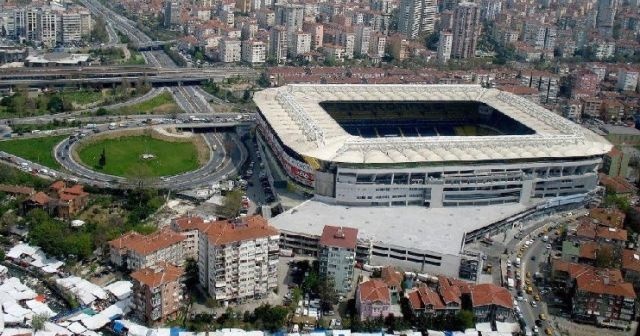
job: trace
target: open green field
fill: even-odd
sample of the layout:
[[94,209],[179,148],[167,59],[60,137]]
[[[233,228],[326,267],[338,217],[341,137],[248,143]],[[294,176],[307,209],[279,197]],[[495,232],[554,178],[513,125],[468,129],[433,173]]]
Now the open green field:
[[148,100],[132,105],[126,106],[110,112],[110,114],[117,114],[121,115],[128,114],[169,114],[173,112],[182,112],[175,102],[170,92],[164,92]]
[[67,100],[75,103],[80,105],[84,105],[97,102],[102,100],[103,96],[103,92],[97,91],[99,92],[84,90],[82,91],[64,91],[58,94],[63,100]]
[[17,139],[4,141],[0,141],[0,150],[23,158],[27,160],[41,164],[48,167],[56,169],[60,168],[59,164],[55,159],[53,153],[53,148],[64,139],[67,135],[60,135],[58,136],[43,137],[26,139]]
[[[104,139],[82,145],[77,152],[79,159],[87,166],[104,173],[117,176],[136,177],[153,176],[153,177],[174,175],[197,169],[199,166],[197,148],[192,142],[169,142],[152,138],[151,136],[142,135],[140,136],[125,136],[114,139]],[[103,168],[98,165],[103,148],[105,152],[106,162]],[[144,160],[142,154],[153,154],[155,158]]]

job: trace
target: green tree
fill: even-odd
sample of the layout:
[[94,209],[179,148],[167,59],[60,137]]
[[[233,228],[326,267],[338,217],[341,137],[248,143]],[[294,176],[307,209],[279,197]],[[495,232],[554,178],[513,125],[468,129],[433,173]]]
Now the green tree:
[[251,97],[251,91],[247,89],[247,90],[244,91],[243,97],[243,101],[247,102],[250,101]]
[[33,316],[31,324],[34,331],[39,331],[44,329],[44,325],[49,319],[48,315],[42,314],[37,314]]
[[104,147],[103,149],[98,162],[98,166],[101,168],[103,168],[106,164],[106,151]]
[[271,306],[268,304],[259,306],[255,309],[253,313],[255,324],[262,323],[264,328],[271,332],[275,332],[281,330],[285,324],[286,318],[289,312],[287,308],[282,306]]
[[185,263],[185,281],[184,281],[187,288],[194,288],[198,283],[198,265],[196,261],[192,258],[188,258]]
[[468,310],[460,310],[456,315],[456,325],[458,325],[459,330],[463,330],[474,327],[474,317],[473,312],[472,312]]
[[613,249],[609,246],[605,245],[601,245],[597,251],[596,250],[596,255],[595,266],[599,268],[606,268],[613,267],[615,257]]
[[58,95],[54,95],[54,96],[50,98],[47,104],[47,110],[51,113],[59,113],[64,111],[64,101]]
[[108,115],[108,110],[104,108],[101,107],[96,110],[96,115],[99,116],[103,116]]
[[242,191],[238,189],[234,189],[226,194],[223,204],[219,208],[219,214],[226,218],[234,218],[238,216],[241,208],[242,195]]

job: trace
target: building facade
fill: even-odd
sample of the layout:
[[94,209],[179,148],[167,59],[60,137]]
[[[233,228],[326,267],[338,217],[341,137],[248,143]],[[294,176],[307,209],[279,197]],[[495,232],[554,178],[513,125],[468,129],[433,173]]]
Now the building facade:
[[133,308],[138,318],[150,324],[155,322],[164,321],[170,318],[176,317],[179,311],[185,303],[183,278],[184,272],[182,268],[164,262],[140,269],[130,274],[133,281],[132,293],[132,302]]
[[475,57],[476,48],[481,27],[480,22],[480,12],[477,4],[468,2],[460,2],[455,8],[453,16],[453,24],[452,57],[459,59]]
[[320,251],[318,256],[319,262],[319,274],[333,281],[335,290],[339,293],[346,293],[351,290],[353,281],[353,272],[355,263],[358,229],[343,227],[325,226],[319,244]]

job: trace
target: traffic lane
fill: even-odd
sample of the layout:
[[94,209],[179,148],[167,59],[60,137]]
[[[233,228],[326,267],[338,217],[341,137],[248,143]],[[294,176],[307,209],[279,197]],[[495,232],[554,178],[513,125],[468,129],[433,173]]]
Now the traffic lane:
[[[548,254],[546,247],[547,243],[542,241],[542,238],[536,237],[533,243],[526,251],[523,255],[524,260],[523,261],[522,269],[525,273],[521,274],[522,279],[527,279],[526,275],[528,272],[531,276],[532,288],[533,290],[531,295],[526,294],[529,301],[534,300],[534,295],[539,294],[539,289],[533,280],[535,273],[540,271],[540,267],[547,258]],[[524,316],[529,317],[529,320],[525,319],[531,328],[541,313],[543,313],[548,316],[545,303],[542,300],[537,302],[537,307],[532,307],[530,303],[528,306],[529,314]],[[542,324],[543,329],[548,325],[544,321]],[[531,260],[531,256],[535,256],[535,260]]]

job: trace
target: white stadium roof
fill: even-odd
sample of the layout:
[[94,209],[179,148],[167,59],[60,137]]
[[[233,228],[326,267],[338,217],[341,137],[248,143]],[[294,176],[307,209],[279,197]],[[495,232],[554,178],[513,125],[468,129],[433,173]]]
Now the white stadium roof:
[[[349,163],[390,163],[501,160],[532,158],[555,158],[600,155],[608,152],[612,146],[602,137],[522,97],[495,89],[485,89],[478,85],[388,85],[298,84],[263,90],[254,94],[254,100],[264,117],[285,145],[302,155],[322,160]],[[463,136],[365,138],[349,134],[319,105],[324,101],[474,101],[483,103],[514,119],[536,132],[531,135]]]

